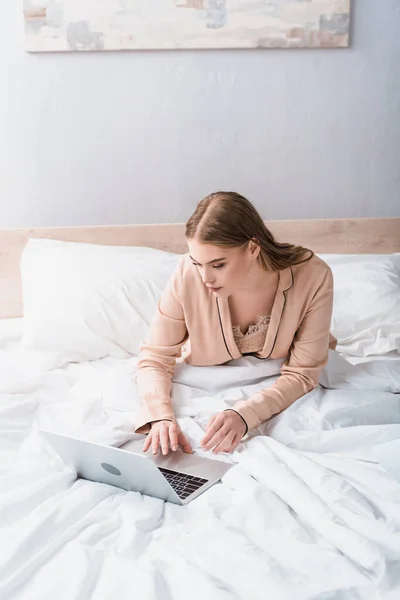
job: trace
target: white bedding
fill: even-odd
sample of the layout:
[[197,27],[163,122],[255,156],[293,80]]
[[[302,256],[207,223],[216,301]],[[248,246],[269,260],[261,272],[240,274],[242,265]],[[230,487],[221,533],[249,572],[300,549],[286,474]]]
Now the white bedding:
[[[397,600],[400,596],[400,485],[375,462],[371,446],[400,437],[400,394],[392,393],[400,390],[400,358],[375,360],[352,366],[333,351],[321,381],[332,389],[317,388],[242,443],[234,454],[219,457],[236,463],[220,483],[184,508],[105,485],[79,480],[42,441],[36,429],[44,427],[115,445],[130,439],[137,400],[133,379],[137,359],[104,359],[76,364],[64,364],[58,355],[20,348],[21,319],[0,323],[0,600],[126,600],[136,598],[147,600]],[[209,368],[177,367],[173,394],[180,423],[199,453],[198,444],[209,416],[275,380],[280,362],[242,359],[227,366]]]

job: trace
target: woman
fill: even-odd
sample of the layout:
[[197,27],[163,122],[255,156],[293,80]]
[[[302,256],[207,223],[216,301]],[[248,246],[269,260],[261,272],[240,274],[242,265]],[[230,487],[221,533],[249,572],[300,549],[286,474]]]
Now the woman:
[[286,408],[296,400],[317,386],[322,367],[327,363],[328,347],[335,347],[335,341],[330,332],[333,298],[333,282],[330,268],[306,248],[277,242],[252,204],[238,193],[219,192],[210,195],[201,201],[186,225],[186,237],[189,249],[169,281],[160,301],[147,343],[142,346],[137,379],[142,408],[136,427],[136,432],[149,434],[142,449],[166,454],[180,445],[185,452],[191,452],[190,444],[177,425],[171,403],[171,383],[176,361],[181,355],[183,345],[190,340],[190,353],[183,360],[196,366],[219,365],[248,354],[264,359],[285,358],[279,379],[270,387],[212,417],[201,443],[203,448],[215,452],[232,452],[247,432]]

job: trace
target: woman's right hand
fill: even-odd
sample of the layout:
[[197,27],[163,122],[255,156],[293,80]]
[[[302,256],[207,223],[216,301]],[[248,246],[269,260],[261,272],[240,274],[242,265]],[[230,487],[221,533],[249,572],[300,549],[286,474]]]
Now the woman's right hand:
[[186,437],[182,432],[178,424],[175,421],[164,420],[151,423],[151,429],[147,437],[142,450],[145,452],[151,448],[153,454],[157,454],[160,447],[163,455],[167,455],[170,448],[174,451],[180,446],[185,453],[192,454],[192,449],[189,442]]

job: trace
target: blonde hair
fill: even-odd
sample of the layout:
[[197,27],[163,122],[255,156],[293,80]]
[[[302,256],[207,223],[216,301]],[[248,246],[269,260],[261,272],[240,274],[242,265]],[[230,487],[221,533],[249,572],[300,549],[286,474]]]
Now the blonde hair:
[[262,267],[267,271],[280,270],[309,260],[313,255],[312,251],[304,247],[286,243],[277,242],[270,231],[265,225],[261,217],[251,202],[236,192],[216,192],[209,195],[199,202],[194,212],[187,222],[185,234],[187,239],[195,239],[200,242],[222,247],[246,247],[251,240],[260,247],[259,260]]

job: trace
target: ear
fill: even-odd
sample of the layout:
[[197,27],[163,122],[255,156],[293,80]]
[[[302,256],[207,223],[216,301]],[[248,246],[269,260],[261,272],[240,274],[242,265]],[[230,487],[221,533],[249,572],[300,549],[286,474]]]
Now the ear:
[[259,241],[254,238],[253,238],[249,241],[248,246],[251,258],[255,259],[256,258],[258,257],[261,250],[260,246],[258,242]]

